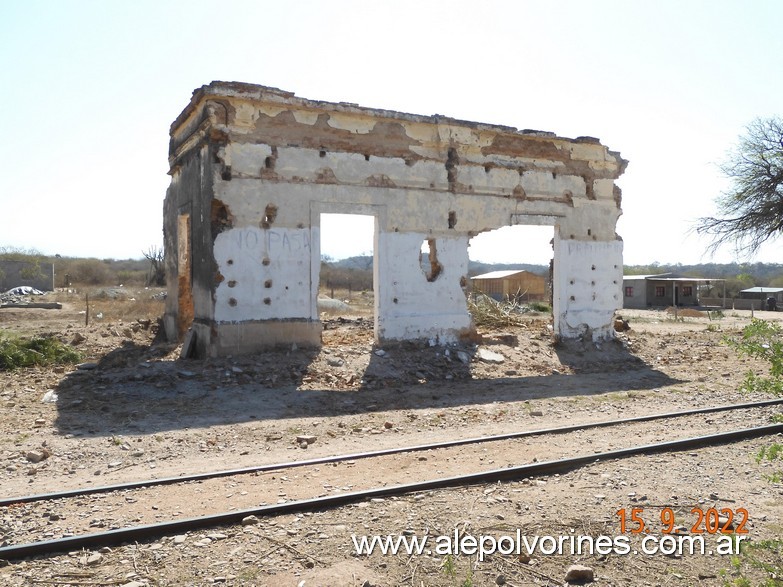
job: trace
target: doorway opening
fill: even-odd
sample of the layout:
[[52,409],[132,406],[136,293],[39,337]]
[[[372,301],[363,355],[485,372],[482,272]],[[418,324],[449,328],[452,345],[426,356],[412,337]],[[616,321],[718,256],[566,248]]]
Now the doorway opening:
[[372,337],[375,321],[375,300],[374,273],[375,255],[374,248],[376,225],[375,216],[362,214],[350,214],[320,213],[320,262],[318,296],[317,303],[319,315],[326,332],[333,326],[344,324],[355,324]]
[[470,307],[476,322],[479,310],[476,304],[482,302],[489,304],[488,298],[499,304],[501,311],[513,315],[552,318],[552,283],[554,226],[516,225],[504,227],[477,235],[471,239],[469,250],[469,285]]

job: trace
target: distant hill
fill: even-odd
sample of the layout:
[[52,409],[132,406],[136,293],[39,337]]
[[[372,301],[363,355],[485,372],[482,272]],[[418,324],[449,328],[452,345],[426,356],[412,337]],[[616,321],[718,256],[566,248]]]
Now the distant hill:
[[373,256],[361,255],[338,260],[322,259],[322,262],[333,268],[341,269],[370,270],[373,268]]
[[[731,263],[727,264],[707,263],[686,265],[682,264],[665,264],[653,263],[649,265],[624,265],[624,274],[628,275],[639,274],[654,274],[671,272],[687,274],[694,277],[715,278],[736,278],[743,275],[748,276],[759,285],[765,285],[774,278],[783,276],[783,264],[773,263]],[[543,275],[547,275],[549,271],[548,265],[519,263],[492,263],[469,260],[469,275],[473,276],[491,271],[510,270],[524,270]],[[368,270],[373,268],[373,256],[364,255],[351,257],[339,260],[324,259],[328,266],[341,269]]]
[[[672,272],[705,279],[723,279],[727,296],[736,297],[742,289],[756,286],[767,287],[783,287],[783,264],[773,263],[730,263],[726,264],[708,263],[686,265],[682,264],[665,264],[653,263],[649,265],[624,266],[624,275],[655,274]],[[323,282],[338,286],[342,284],[353,289],[372,289],[373,256],[364,255],[338,260],[324,260],[321,278]],[[545,265],[520,263],[491,263],[469,260],[468,273],[470,277],[494,271],[507,270],[524,270],[549,278],[549,267]]]
[[529,264],[519,263],[515,264],[499,263],[488,263],[469,260],[468,273],[471,277],[495,271],[508,271],[512,270],[519,271],[523,270],[532,273],[547,277],[549,273],[549,267],[545,265]]
[[736,278],[743,275],[748,276],[759,286],[766,286],[770,280],[783,275],[783,264],[773,263],[731,263],[727,264],[709,263],[687,265],[679,264],[665,264],[653,263],[648,265],[624,266],[625,275],[654,274],[671,272],[685,274],[693,277],[714,278]]
[[[514,264],[500,263],[493,264],[475,261],[470,260],[468,272],[470,276],[473,276],[493,271],[508,270],[523,270],[542,275],[547,275],[549,270],[548,266],[544,265],[518,263]],[[338,260],[323,260],[328,266],[336,269],[353,270],[372,270],[373,266],[373,256],[356,256]]]

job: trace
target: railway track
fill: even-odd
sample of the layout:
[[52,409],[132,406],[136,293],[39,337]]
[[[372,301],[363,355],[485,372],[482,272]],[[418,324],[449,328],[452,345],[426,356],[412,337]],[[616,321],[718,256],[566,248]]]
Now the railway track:
[[[354,491],[348,486],[333,494],[304,497],[286,495],[285,503],[267,504],[155,523],[0,547],[0,559],[10,560],[84,548],[92,548],[148,539],[163,535],[236,523],[248,516],[270,516],[329,508],[369,499],[478,483],[488,483],[555,474],[602,460],[617,459],[631,456],[685,450],[775,434],[783,433],[783,423],[694,436],[669,441],[648,443],[630,447],[616,448],[521,465],[508,462],[503,466],[486,470],[486,464],[495,464],[496,458],[488,458],[479,470],[463,474],[448,475],[389,486],[367,488]],[[357,462],[368,459],[411,458],[416,454],[436,452],[440,456],[433,460],[437,467],[450,449],[469,447],[493,456],[500,451],[487,449],[503,443],[512,443],[517,452],[521,450],[520,441],[533,438],[550,439],[563,436],[586,446],[594,442],[583,435],[614,427],[626,429],[638,423],[691,418],[705,414],[765,408],[782,404],[783,400],[777,400],[721,406],[522,432],[351,454],[169,478],[1,499],[0,506],[8,509],[43,506],[69,499],[79,499],[98,494],[114,494],[126,497],[136,491],[147,491],[177,484],[180,492],[184,487],[195,488],[207,481],[232,482],[239,477],[249,477],[251,481],[261,476],[277,481],[289,481],[285,475],[296,469],[309,468],[316,477],[321,467],[345,464],[355,467]],[[425,468],[432,469],[427,457],[418,456],[416,460],[425,462]],[[613,437],[628,437],[630,432],[626,430]],[[680,428],[696,429],[691,424],[683,423]]]

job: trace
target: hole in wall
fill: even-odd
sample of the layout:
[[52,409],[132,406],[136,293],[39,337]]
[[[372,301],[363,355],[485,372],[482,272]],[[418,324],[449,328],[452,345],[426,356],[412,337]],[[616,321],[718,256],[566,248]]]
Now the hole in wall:
[[278,207],[274,204],[269,203],[265,208],[264,216],[261,223],[262,228],[267,229],[275,222],[278,211]]
[[267,297],[263,299],[263,303],[266,305],[271,305],[271,298]]
[[455,211],[449,211],[448,216],[448,228],[450,229],[454,229],[457,223],[457,216]]
[[229,298],[228,303],[231,307],[235,307],[237,305],[237,301],[236,299],[232,297],[233,298]]
[[443,271],[443,265],[438,261],[437,254],[437,243],[436,239],[426,239],[422,244],[419,254],[419,264],[428,282],[435,282]]
[[456,148],[451,147],[448,150],[445,166],[447,173],[447,179],[449,186],[449,191],[454,192],[456,191],[457,177],[457,167],[459,163],[459,157]]
[[323,150],[323,149],[319,151],[319,157],[324,158],[326,155],[326,150]]
[[271,146],[271,154],[264,159],[264,165],[261,170],[261,177],[264,178],[273,179],[277,178],[277,174],[275,172],[276,162],[278,158],[278,151],[276,146]]
[[264,287],[269,290],[272,286],[272,281],[271,279],[267,279],[264,283]]
[[330,322],[341,319],[367,326],[362,330],[368,337],[368,342],[372,340],[375,315],[375,287],[373,275],[373,268],[376,260],[374,251],[375,217],[361,214],[342,214],[322,213],[320,217],[320,248],[321,254],[318,287],[318,313],[324,324],[324,344],[328,344]]
[[229,288],[233,288],[237,285],[237,281],[235,280],[229,280],[227,284]]
[[232,228],[234,219],[228,207],[219,199],[212,199],[211,203],[210,218],[210,222],[213,240],[222,232]]

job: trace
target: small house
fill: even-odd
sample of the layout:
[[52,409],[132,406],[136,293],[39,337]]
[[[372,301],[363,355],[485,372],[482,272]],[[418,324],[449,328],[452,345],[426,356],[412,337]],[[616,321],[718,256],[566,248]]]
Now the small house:
[[623,307],[642,309],[650,307],[685,306],[694,306],[699,305],[698,288],[699,283],[709,283],[710,280],[685,276],[673,273],[664,273],[656,275],[629,275],[623,277]]
[[476,276],[471,279],[473,291],[482,293],[498,301],[511,299],[525,301],[545,301],[547,297],[546,279],[542,276],[525,270],[505,270],[491,272]]

